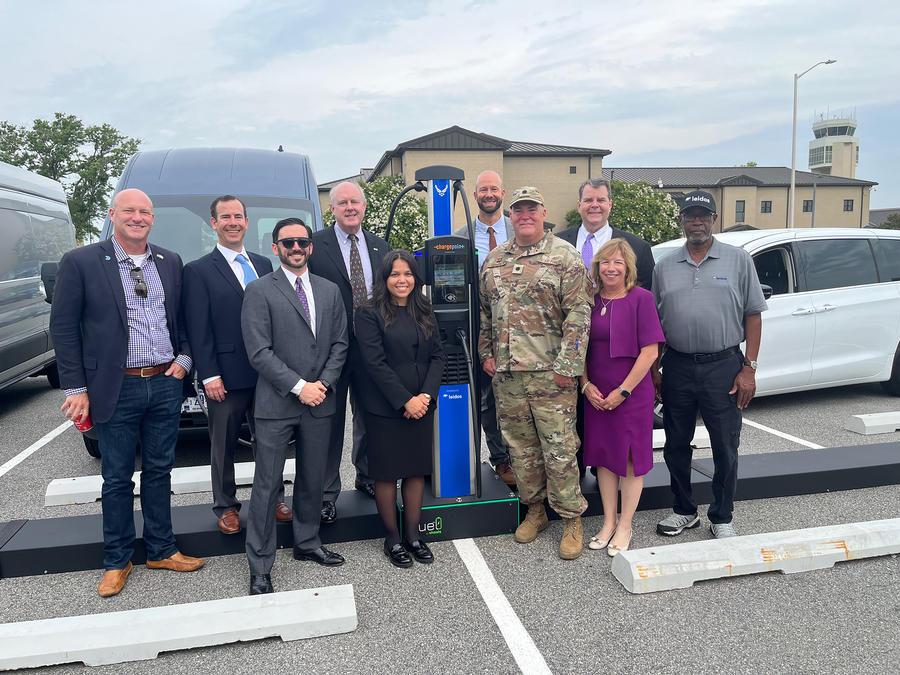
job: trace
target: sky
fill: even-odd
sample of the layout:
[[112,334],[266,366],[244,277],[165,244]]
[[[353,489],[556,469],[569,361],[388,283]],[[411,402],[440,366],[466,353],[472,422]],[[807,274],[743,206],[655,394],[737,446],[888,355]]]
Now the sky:
[[310,155],[319,183],[355,174],[401,142],[455,125],[512,140],[610,149],[603,166],[735,166],[751,160],[762,166],[790,166],[793,75],[822,60],[835,59],[837,63],[819,66],[799,80],[797,168],[804,171],[814,114],[850,113],[857,118],[861,154],[856,177],[878,182],[871,199],[872,208],[900,207],[900,86],[900,3],[884,0],[850,3],[827,0],[695,2],[578,2],[541,0],[429,2],[190,0],[131,3],[0,0],[0,26],[4,27],[4,55],[0,62],[0,120],[23,124],[61,112],[77,115],[87,123],[110,123],[124,134],[141,139],[143,149],[201,146],[279,147]]

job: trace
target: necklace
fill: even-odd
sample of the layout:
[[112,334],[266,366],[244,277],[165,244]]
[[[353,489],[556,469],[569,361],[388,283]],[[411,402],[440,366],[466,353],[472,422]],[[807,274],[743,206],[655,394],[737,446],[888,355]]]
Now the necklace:
[[605,316],[607,312],[607,309],[611,304],[614,300],[619,299],[625,295],[621,295],[621,296],[609,298],[608,300],[604,301],[604,297],[600,296],[601,306],[600,315]]

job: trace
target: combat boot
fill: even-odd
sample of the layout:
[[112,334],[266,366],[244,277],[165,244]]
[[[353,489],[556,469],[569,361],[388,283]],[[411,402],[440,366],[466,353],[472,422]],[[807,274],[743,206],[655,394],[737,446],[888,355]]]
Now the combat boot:
[[529,543],[535,540],[538,534],[549,526],[549,522],[543,502],[539,502],[534,504],[530,504],[525,518],[515,531],[514,537],[517,542],[522,544]]
[[580,516],[575,516],[577,517],[565,519],[564,530],[560,544],[559,553],[560,558],[567,560],[573,560],[577,558],[582,554],[583,548],[583,531],[582,522]]

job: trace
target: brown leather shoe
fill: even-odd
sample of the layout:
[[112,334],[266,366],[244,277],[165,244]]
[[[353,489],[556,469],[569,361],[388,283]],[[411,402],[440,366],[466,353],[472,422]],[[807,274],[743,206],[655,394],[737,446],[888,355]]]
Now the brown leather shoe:
[[164,569],[179,572],[190,572],[195,571],[202,567],[205,561],[201,558],[192,557],[178,552],[165,559],[156,561],[146,560],[146,566],[150,569]]
[[286,503],[282,502],[277,504],[275,510],[276,516],[276,520],[280,522],[291,522],[293,518],[293,511]]
[[118,594],[124,587],[128,577],[133,568],[133,564],[129,562],[124,569],[113,569],[105,571],[98,586],[98,594],[102,597],[110,597]]
[[218,518],[217,525],[220,532],[227,535],[236,534],[240,532],[241,528],[240,520],[238,511],[234,509],[229,509],[224,512],[222,516]]
[[494,468],[495,472],[503,481],[507,486],[513,489],[517,487],[516,477],[509,463],[500,463]]

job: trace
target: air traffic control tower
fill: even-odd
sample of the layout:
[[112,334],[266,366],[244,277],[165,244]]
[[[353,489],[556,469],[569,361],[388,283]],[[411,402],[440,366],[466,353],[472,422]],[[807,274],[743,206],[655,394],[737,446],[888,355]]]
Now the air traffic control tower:
[[814,139],[809,144],[809,168],[812,172],[849,178],[855,178],[856,167],[858,163],[859,142],[855,134],[857,126],[855,115],[840,114],[832,117],[827,114],[817,114],[813,125]]

